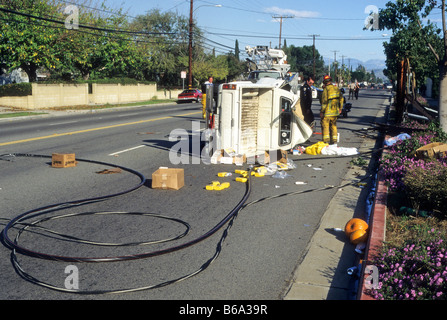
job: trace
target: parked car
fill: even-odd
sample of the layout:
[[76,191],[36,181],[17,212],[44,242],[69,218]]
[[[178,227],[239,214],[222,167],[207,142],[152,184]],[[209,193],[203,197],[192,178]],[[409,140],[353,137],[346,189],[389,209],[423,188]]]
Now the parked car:
[[200,90],[196,89],[187,89],[178,95],[178,103],[186,101],[193,101],[197,102],[201,101],[202,97],[202,93]]

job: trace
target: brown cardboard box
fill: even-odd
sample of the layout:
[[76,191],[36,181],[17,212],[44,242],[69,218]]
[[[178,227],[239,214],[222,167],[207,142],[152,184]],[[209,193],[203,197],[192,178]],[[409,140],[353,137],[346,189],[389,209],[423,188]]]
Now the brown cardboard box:
[[162,167],[155,171],[152,175],[152,189],[178,190],[184,186],[184,169],[174,168],[166,168]]
[[445,158],[447,155],[447,144],[443,144],[436,147],[434,147],[434,150],[437,158]]
[[417,158],[423,159],[426,158],[432,158],[445,156],[447,152],[447,144],[446,144],[439,142],[435,142],[437,143],[432,143],[424,146],[416,150],[416,154]]
[[[278,150],[274,151],[269,151],[271,152],[266,151],[264,156],[264,160],[265,164],[267,164],[278,161],[279,162],[285,164],[287,163],[287,152],[283,150]],[[272,155],[272,159],[271,157]]]
[[211,158],[211,163],[214,164],[231,164],[242,165],[246,163],[247,159],[245,155],[241,155],[230,152],[228,152],[228,150],[221,149],[223,150],[217,150],[213,155]]
[[52,167],[57,168],[62,168],[75,167],[76,165],[75,154],[61,153],[53,153],[52,156]]

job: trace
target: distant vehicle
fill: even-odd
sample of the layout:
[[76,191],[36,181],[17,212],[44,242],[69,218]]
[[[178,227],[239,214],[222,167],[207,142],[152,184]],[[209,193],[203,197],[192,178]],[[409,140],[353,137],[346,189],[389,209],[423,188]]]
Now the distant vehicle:
[[386,86],[386,89],[392,89],[393,87],[391,83],[388,83],[384,86]]
[[178,100],[177,102],[179,103],[187,101],[194,101],[198,103],[202,98],[202,93],[200,90],[196,89],[187,89],[178,95]]

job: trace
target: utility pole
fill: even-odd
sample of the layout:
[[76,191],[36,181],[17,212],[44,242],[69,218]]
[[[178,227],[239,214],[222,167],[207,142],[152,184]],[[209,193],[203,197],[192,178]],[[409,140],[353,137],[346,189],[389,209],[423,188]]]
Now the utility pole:
[[193,25],[193,0],[190,0],[190,12],[189,31],[189,73],[188,77],[189,89],[193,88],[192,87],[192,45]]
[[337,82],[337,66],[336,53],[340,51],[331,51],[334,52],[334,81]]
[[281,49],[281,45],[282,29],[282,25],[283,19],[292,18],[294,18],[294,16],[273,16],[272,18],[276,19],[280,19],[280,26],[279,43],[279,49]]
[[315,53],[315,38],[320,36],[321,35],[312,34],[314,35],[309,35],[313,37],[313,79],[315,82],[316,74],[316,63],[315,58],[316,60]]
[[342,67],[341,65],[342,69],[341,68],[342,72],[341,75],[342,73],[342,79],[341,79],[343,82],[343,78],[345,74],[344,70],[345,72],[344,63],[344,58],[347,56],[342,55]]

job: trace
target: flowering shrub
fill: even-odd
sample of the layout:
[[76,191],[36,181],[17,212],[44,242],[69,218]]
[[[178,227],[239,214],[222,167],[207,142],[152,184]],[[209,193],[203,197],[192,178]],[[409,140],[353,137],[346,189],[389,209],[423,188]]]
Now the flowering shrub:
[[[414,154],[418,148],[433,142],[447,142],[447,137],[445,133],[432,123],[428,124],[420,124],[416,122],[404,124],[405,128],[412,129],[411,138],[398,142],[392,146],[380,161],[381,169],[390,190],[409,199],[414,208],[418,209],[433,210],[441,214],[430,218],[426,218],[423,223],[411,225],[405,224],[404,220],[409,218],[402,217],[401,223],[391,237],[387,234],[388,243],[384,245],[381,252],[370,263],[378,268],[378,278],[373,289],[367,291],[377,300],[447,300],[447,254],[446,231],[442,233],[434,230],[433,225],[447,231],[445,220],[447,215],[447,159],[417,159]],[[391,222],[387,222],[390,229]]]
[[419,234],[414,239],[407,240],[403,246],[398,248],[394,247],[384,247],[382,253],[373,260],[372,264],[378,267],[378,282],[376,287],[369,290],[369,294],[379,300],[447,300],[447,246],[441,234],[433,229],[431,229],[424,235]]
[[428,102],[427,101],[423,96],[417,95],[416,99],[419,104],[423,106],[429,106]]
[[428,162],[420,166],[416,166],[408,169],[407,173],[403,179],[403,184],[405,187],[405,191],[414,208],[422,209],[439,212],[445,218],[447,215],[447,164],[443,161],[434,161],[432,162]]
[[[430,143],[435,142],[446,141],[447,138],[443,132],[433,123],[427,124],[421,124],[415,121],[413,121],[402,125],[402,128],[406,128],[416,130],[411,134],[411,138],[405,140],[399,141],[389,148],[388,152],[383,157],[380,162],[382,172],[383,176],[391,191],[405,191],[406,187],[404,180],[407,175],[407,173],[419,168],[429,170],[434,167],[434,163],[441,162],[438,160],[424,160],[415,158],[415,154],[417,149]],[[441,161],[445,166],[446,161]],[[427,174],[430,174],[427,170]]]

